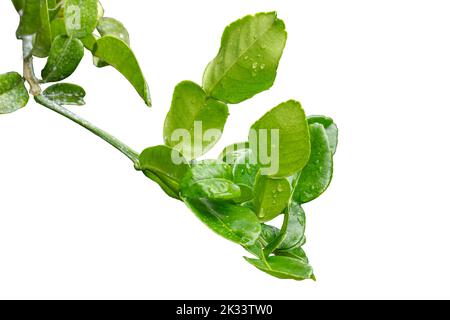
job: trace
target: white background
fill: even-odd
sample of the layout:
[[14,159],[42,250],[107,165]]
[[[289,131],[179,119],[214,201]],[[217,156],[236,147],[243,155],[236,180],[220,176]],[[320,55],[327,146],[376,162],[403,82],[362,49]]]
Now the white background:
[[[156,185],[134,170],[127,159],[97,138],[63,118],[33,103],[15,114],[0,116],[0,298],[123,298],[128,299],[171,298],[292,299],[339,298],[450,298],[450,225],[449,182],[450,52],[450,5],[449,1],[379,0],[375,1],[345,0],[335,1],[227,0],[104,1],[106,15],[120,19],[129,29],[134,50],[150,83],[154,106],[149,110],[124,79],[112,69],[95,69],[87,52],[79,71],[68,80],[86,87],[88,106],[74,108],[78,113],[121,138],[139,151],[149,146],[162,143],[162,127],[174,86],[186,78],[200,83],[204,67],[217,53],[223,28],[229,23],[249,13],[276,10],[286,23],[289,39],[273,89],[232,108],[223,141],[208,156],[215,157],[222,148],[230,143],[245,140],[249,126],[271,108],[290,98],[299,99],[309,114],[325,114],[334,118],[340,128],[340,143],[335,163],[335,178],[331,187],[322,198],[306,206],[308,221],[306,249],[319,281],[299,282],[278,280],[258,271],[241,259],[245,253],[241,248],[218,237],[197,220],[182,204],[167,197]],[[10,1],[0,1],[1,73],[21,69],[21,45],[14,36],[18,20]]]

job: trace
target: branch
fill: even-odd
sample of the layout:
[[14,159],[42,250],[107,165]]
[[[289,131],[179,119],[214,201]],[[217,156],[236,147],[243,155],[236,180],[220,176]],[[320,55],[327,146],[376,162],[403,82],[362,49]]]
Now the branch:
[[111,145],[122,153],[130,159],[134,164],[136,170],[140,170],[139,154],[131,148],[107,132],[97,127],[88,121],[82,118],[69,110],[50,100],[43,95],[35,96],[35,100],[41,105],[69,119],[78,124],[99,137]]
[[39,84],[39,79],[35,76],[33,64],[32,48],[33,48],[32,40],[32,36],[24,36],[22,40],[23,42],[23,74],[24,78],[30,86],[30,92],[33,96],[37,96],[41,94],[42,90]]
[[140,171],[139,154],[128,146],[107,132],[101,129],[67,109],[51,100],[41,94],[42,92],[39,79],[35,76],[33,63],[32,48],[33,50],[32,36],[25,36],[23,39],[23,66],[24,72],[23,76],[30,86],[30,92],[35,98],[36,102],[45,107],[69,119],[83,127],[104,140],[129,158],[133,162],[135,169]]

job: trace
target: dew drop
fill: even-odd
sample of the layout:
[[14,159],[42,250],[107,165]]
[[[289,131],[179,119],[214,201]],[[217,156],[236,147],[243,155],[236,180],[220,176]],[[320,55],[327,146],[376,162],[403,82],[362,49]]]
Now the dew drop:
[[264,70],[266,66],[265,64],[261,64],[260,67],[261,70]]
[[252,68],[255,69],[259,68],[258,67],[258,63],[256,62],[255,62],[252,64]]

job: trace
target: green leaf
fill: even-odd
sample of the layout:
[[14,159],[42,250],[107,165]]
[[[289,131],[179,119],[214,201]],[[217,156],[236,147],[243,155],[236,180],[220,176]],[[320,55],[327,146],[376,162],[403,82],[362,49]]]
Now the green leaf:
[[278,256],[283,256],[292,258],[303,261],[303,262],[307,264],[309,263],[309,261],[304,250],[299,246],[298,246],[288,250],[279,250],[275,251],[275,255]]
[[317,123],[323,125],[326,131],[328,138],[329,145],[333,155],[336,153],[338,142],[338,128],[332,119],[328,117],[322,116],[312,116],[308,117],[308,124],[313,124]]
[[239,198],[241,195],[241,190],[239,186],[235,185],[232,181],[232,175],[231,168],[228,164],[220,163],[214,160],[207,160],[192,164],[183,179],[181,185],[181,194],[183,198],[196,199],[206,198],[212,200],[229,200]]
[[158,183],[169,196],[177,198],[180,190],[180,184],[189,167],[185,160],[179,152],[166,146],[155,146],[147,149],[143,151],[139,158],[140,168],[146,176]]
[[[100,18],[98,23],[97,28],[101,36],[113,36],[125,42],[130,47],[130,41],[128,32],[121,22],[115,19],[111,18]],[[96,67],[101,68],[108,66],[109,64],[102,60],[94,56],[93,62]]]
[[81,87],[77,85],[73,84],[65,83],[60,83],[51,86],[44,90],[43,95],[49,99],[60,105],[76,105],[80,106],[85,104],[84,98],[86,94],[85,90]]
[[23,9],[25,5],[25,0],[12,0],[12,2],[17,12],[20,13]]
[[65,0],[64,14],[66,28],[68,35],[74,37],[78,38],[82,38],[88,35],[93,33],[96,27],[98,19],[98,0]]
[[266,246],[264,250],[265,255],[268,256],[277,250],[287,250],[304,244],[305,234],[306,219],[305,214],[303,210],[299,204],[294,201],[291,201],[287,210],[286,210],[283,224],[282,228],[278,234],[277,238]]
[[272,226],[264,224],[261,224],[261,228],[262,230],[260,236],[258,240],[255,244],[243,247],[247,250],[247,251],[260,258],[260,259],[264,259],[265,255],[263,250],[267,245],[271,243],[279,236],[280,230]]
[[64,19],[62,18],[57,18],[53,20],[52,20],[50,25],[51,27],[51,31],[53,39],[53,40],[58,37],[67,35],[67,33]]
[[253,189],[257,174],[260,170],[260,166],[256,163],[252,162],[252,149],[242,149],[240,152],[240,156],[237,158],[233,167],[233,181],[238,184],[242,184],[246,185]]
[[189,170],[184,178],[184,183],[190,183],[213,178],[232,180],[232,169],[230,165],[214,160],[204,160],[200,161],[197,161],[192,164]]
[[127,30],[121,22],[113,18],[105,17],[100,19],[97,28],[98,31],[102,37],[107,35],[116,37],[117,38],[123,41],[129,45],[130,45],[130,39],[129,34]]
[[112,66],[125,76],[138,92],[148,106],[151,106],[151,100],[148,86],[138,62],[133,52],[126,43],[112,36],[106,36],[97,40],[94,50],[94,55]]
[[36,36],[35,42],[33,48],[33,55],[43,58],[48,56],[52,43],[53,37],[52,37],[50,20],[49,13],[49,2],[46,0],[40,0],[40,27]]
[[240,197],[233,199],[234,202],[238,204],[240,204],[248,202],[254,199],[254,194],[253,189],[246,185],[242,184],[237,184],[237,185],[240,189]]
[[93,62],[94,66],[96,66],[98,68],[103,68],[109,66],[109,64],[99,58],[94,56],[93,58]]
[[182,188],[181,193],[182,197],[190,199],[208,199],[212,200],[221,201],[230,200],[238,198],[241,196],[241,191],[240,187],[236,185],[231,181],[224,179],[209,179],[196,182],[191,187],[187,188]]
[[8,73],[0,75],[0,114],[4,114],[11,113],[19,109],[25,107],[29,100],[29,95],[25,86],[24,81],[20,74],[13,72]]
[[[306,255],[301,247],[306,243],[306,238],[304,234],[306,222],[305,216],[303,210],[299,214],[290,216],[291,222],[288,221],[284,227],[284,231],[270,225],[262,224],[262,232],[257,244],[250,246],[246,246],[245,249],[256,256],[262,259],[272,253],[278,256],[286,256],[293,257],[297,259],[302,259],[306,262],[308,262]],[[269,253],[269,250],[263,251],[261,250],[266,248],[270,249],[271,246],[273,251]],[[275,248],[274,243],[276,243],[277,250],[272,248]]]
[[207,200],[201,200],[185,199],[185,201],[188,206],[202,222],[219,235],[229,240],[242,245],[251,245],[257,240],[261,232],[261,226],[255,214],[250,209],[224,202],[214,202]]
[[247,262],[248,262],[260,270],[264,272],[277,278],[284,279],[289,279],[301,281],[310,279],[315,280],[312,267],[308,264],[301,260],[289,257],[279,256],[274,256],[267,258],[266,262],[256,259],[245,258]]
[[291,194],[291,187],[289,181],[286,179],[273,179],[267,176],[258,175],[256,179],[254,191],[255,193],[255,198],[254,202],[255,206],[255,211],[259,219],[264,222],[272,220],[281,214],[288,205]]
[[278,65],[284,49],[287,37],[283,21],[278,19],[275,12],[262,13],[252,16],[247,16],[233,23],[225,29],[222,39],[220,51],[216,57],[207,67],[204,75],[203,86],[208,95],[228,103],[239,103],[261,92],[269,89],[275,81]]
[[311,141],[311,156],[307,165],[299,175],[295,189],[294,195],[294,199],[301,203],[307,203],[317,198],[324,193],[329,186],[331,182],[333,174],[333,157],[332,152],[329,146],[327,133],[322,124],[316,123],[309,126]]
[[84,55],[84,48],[82,42],[78,39],[65,36],[58,36],[53,42],[48,58],[47,63],[41,73],[43,81],[48,82],[57,82],[65,79],[71,75],[76,70]]
[[98,2],[97,5],[97,24],[98,26],[98,22],[104,17],[104,13],[105,13],[103,5],[99,2],[101,1],[96,1]]
[[39,29],[41,20],[40,15],[40,0],[26,0],[21,17],[18,29],[17,28],[16,34],[17,38],[21,39],[25,36],[33,35],[37,33]]
[[308,125],[304,111],[299,102],[292,100],[281,104],[270,111],[252,126],[249,139],[251,147],[257,156],[258,161],[265,170],[263,173],[277,178],[288,177],[302,170],[308,162],[310,155],[310,141]]
[[60,13],[61,15],[62,7],[62,3],[56,0],[48,0],[48,6],[50,22],[57,18]]
[[305,236],[306,222],[306,217],[304,211],[299,204],[294,201],[292,201],[289,205],[287,213],[287,226],[284,232],[283,239],[281,243],[277,248],[277,250],[289,250],[294,248],[298,246],[302,243]]
[[248,142],[244,142],[242,143],[236,143],[226,147],[219,156],[218,159],[222,161],[231,165],[235,164],[238,159],[240,159],[243,153],[247,152],[246,150],[250,147]]
[[227,105],[208,97],[200,86],[190,81],[184,81],[177,85],[174,92],[171,108],[166,118],[164,128],[164,139],[166,144],[180,151],[188,160],[195,159],[199,157],[208,151],[217,143],[221,136],[227,119],[229,114]]
[[147,170],[143,170],[144,175],[148,178],[152,180],[157,183],[166,194],[171,197],[178,200],[180,199],[179,194],[170,182],[164,181],[157,175]]
[[[97,40],[96,36],[92,34],[80,39],[80,40],[83,44],[86,49],[92,52],[93,52]],[[95,57],[94,58],[95,60]]]

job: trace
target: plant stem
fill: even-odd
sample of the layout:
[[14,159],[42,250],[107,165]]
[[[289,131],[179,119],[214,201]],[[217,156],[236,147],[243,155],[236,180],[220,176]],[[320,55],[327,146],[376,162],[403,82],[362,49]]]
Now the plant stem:
[[31,36],[25,36],[23,39],[23,66],[24,72],[23,76],[30,86],[30,92],[35,98],[36,102],[49,109],[69,119],[83,127],[107,142],[126,156],[132,161],[136,170],[140,170],[139,154],[131,148],[107,132],[101,129],[67,109],[42,95],[42,91],[39,80],[36,76],[34,72],[32,52],[33,45]]
[[32,36],[25,36],[23,39],[23,73],[25,80],[29,83],[30,87],[30,93],[34,96],[40,95],[42,91],[39,83],[39,79],[35,76],[33,64],[32,47],[33,49],[32,42]]
[[107,132],[97,127],[88,121],[82,118],[69,110],[50,100],[43,95],[39,95],[34,98],[38,103],[47,108],[71,120],[99,137],[111,145],[122,153],[130,159],[134,164],[136,170],[140,170],[139,158],[139,154],[127,145],[122,142]]

